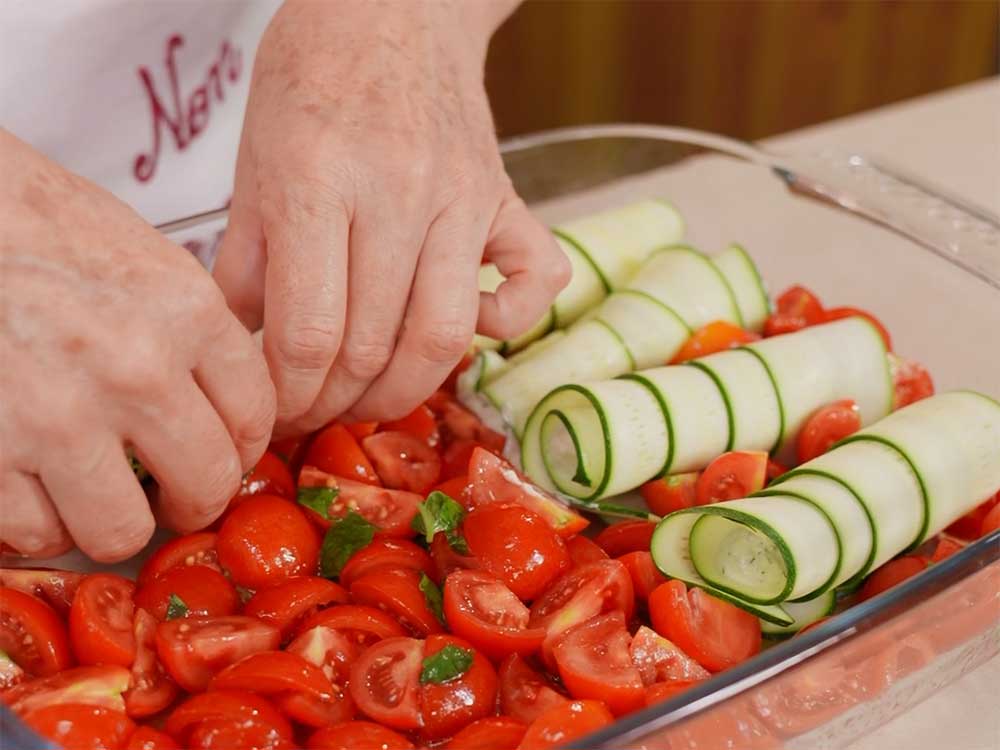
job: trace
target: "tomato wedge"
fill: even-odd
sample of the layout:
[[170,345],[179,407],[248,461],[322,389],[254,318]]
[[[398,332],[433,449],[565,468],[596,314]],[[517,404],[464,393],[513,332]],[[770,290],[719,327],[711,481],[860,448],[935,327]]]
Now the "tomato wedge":
[[81,748],[100,748],[104,750],[117,750],[124,747],[135,727],[132,721],[121,712],[104,707],[82,704],[69,703],[41,708],[27,713],[23,718],[24,722],[38,733],[62,747],[74,750]]
[[653,479],[640,487],[640,493],[652,513],[661,516],[665,516],[672,512],[693,507],[697,504],[696,491],[696,484],[699,476],[699,472],[690,472]]
[[468,641],[476,648],[492,659],[499,660],[512,653],[529,654],[539,649],[545,636],[545,630],[541,628],[528,628],[529,611],[505,584],[488,572],[472,570],[460,570],[450,574],[445,583],[443,595],[445,617],[452,632]]
[[629,657],[630,638],[622,611],[615,611],[594,618],[567,631],[554,648],[554,657],[560,676],[570,695],[577,699],[595,699],[603,701],[614,714],[620,716],[644,705],[645,695],[641,674]]
[[359,441],[375,432],[380,427],[380,423],[375,421],[369,421],[367,422],[354,422],[345,424],[346,429]]
[[670,363],[676,364],[746,344],[759,339],[758,335],[726,321],[721,321],[712,322],[695,331],[676,354]]
[[353,643],[366,647],[382,639],[406,636],[406,631],[398,622],[383,611],[372,607],[355,605],[338,605],[322,610],[307,618],[299,628],[300,635],[317,626],[325,626],[345,634]]
[[351,556],[339,575],[339,582],[347,588],[357,579],[379,567],[405,568],[423,572],[433,579],[438,578],[434,563],[426,550],[410,541],[382,536],[377,536],[372,542]]
[[536,719],[527,729],[518,750],[546,750],[553,747],[560,746],[610,724],[614,721],[614,717],[602,702],[594,700],[571,701],[553,708]]
[[185,746],[191,733],[199,724],[214,720],[233,720],[249,722],[258,722],[272,728],[282,737],[290,740],[294,735],[293,730],[287,719],[265,698],[252,692],[232,690],[220,690],[206,692],[189,698],[172,711],[164,726],[165,731],[181,744]]
[[569,699],[546,677],[521,656],[514,653],[501,663],[498,674],[500,682],[499,695],[499,704],[501,712],[525,723],[530,723],[550,709],[568,703]]
[[1000,491],[997,494],[985,501],[968,513],[949,525],[945,531],[948,534],[967,541],[972,541],[985,534],[984,527],[985,520],[995,507],[1000,504]]
[[274,699],[285,714],[302,724],[313,727],[322,727],[351,720],[354,716],[355,708],[352,700],[346,690],[350,667],[360,651],[359,646],[343,633],[325,626],[317,626],[304,632],[287,647],[288,652],[299,656],[320,669],[331,682],[333,693],[329,698],[321,698],[300,692],[279,695]]
[[985,536],[1000,529],[1000,505],[999,505],[992,508],[983,519],[980,535]]
[[711,676],[709,672],[670,641],[646,626],[641,626],[633,637],[629,647],[630,658],[640,673],[644,685],[649,686],[655,683],[685,681],[689,682],[707,679]]
[[217,672],[251,654],[276,649],[280,642],[280,632],[276,627],[247,616],[229,616],[180,619],[160,623],[157,627],[156,640],[157,652],[161,663],[173,679],[188,692],[202,692]]
[[330,681],[319,668],[295,653],[274,650],[254,653],[224,668],[210,680],[209,690],[245,690],[265,695],[286,692],[304,693],[322,699],[329,699],[335,694]]
[[173,567],[135,592],[134,599],[136,606],[142,608],[161,621],[166,619],[171,597],[177,597],[184,603],[186,610],[183,616],[222,616],[236,613],[240,605],[239,597],[234,587],[224,575],[212,568],[198,565]]
[[442,631],[441,624],[429,606],[425,594],[420,588],[420,574],[416,571],[409,569],[380,568],[370,572],[354,581],[349,589],[353,600],[359,604],[371,606],[386,612],[410,632],[421,637]]
[[797,437],[797,451],[799,463],[804,463],[823,454],[835,443],[860,430],[862,425],[860,411],[855,401],[848,398],[825,405],[811,414],[802,427]]
[[661,682],[650,685],[646,688],[646,705],[651,706],[669,699],[685,691],[702,682],[702,680],[676,680],[678,681]]
[[133,582],[119,576],[110,574],[96,574],[87,576],[80,584],[70,610],[69,629],[72,646],[78,662],[85,665],[110,664],[130,667],[135,659],[136,647],[133,627],[134,615],[133,593],[135,588]]
[[639,551],[648,551],[653,533],[656,527],[656,523],[636,520],[638,521],[623,521],[612,524],[599,533],[594,541],[611,557],[616,558],[630,552]]
[[660,585],[668,580],[656,566],[653,561],[651,553],[647,551],[637,551],[626,554],[616,559],[626,567],[631,578],[636,599],[642,602],[646,602],[653,591]]
[[302,576],[288,579],[276,586],[258,591],[244,604],[243,613],[279,628],[283,640],[289,638],[302,620],[319,609],[330,605],[347,603],[350,599],[349,593],[344,587],[324,578],[313,576]]
[[294,750],[297,746],[291,741],[281,736],[274,728],[255,720],[251,721],[227,719],[208,719],[197,725],[191,733],[188,742],[188,750]]
[[405,432],[432,447],[436,447],[440,440],[437,424],[434,412],[425,404],[421,404],[409,414],[400,419],[382,423],[379,428],[381,431],[394,432]]
[[574,568],[591,562],[609,559],[608,554],[590,538],[579,535],[566,540],[566,546]]
[[14,589],[34,596],[51,606],[54,611],[63,618],[67,617],[77,588],[85,575],[77,572],[42,568],[0,568],[0,587]]
[[929,558],[929,563],[938,563],[963,549],[963,545],[952,539],[945,537],[941,537],[936,540],[933,552]]
[[919,363],[893,356],[889,359],[893,376],[894,390],[893,408],[897,409],[931,396],[936,392],[933,381],[928,371]]
[[914,555],[907,555],[890,561],[879,568],[869,576],[859,593],[858,597],[859,601],[865,601],[922,572],[927,568],[927,561]]
[[432,542],[430,548],[431,555],[436,573],[435,580],[443,580],[455,570],[479,569],[483,567],[480,561],[475,557],[460,554],[454,550],[445,535],[437,533]]
[[361,721],[350,721],[320,729],[309,738],[305,745],[312,750],[413,750],[414,745],[403,736],[377,723]]
[[49,706],[77,703],[99,706],[122,712],[125,708],[122,693],[128,688],[130,676],[128,669],[118,666],[87,666],[71,668],[49,676],[38,678],[24,682],[6,691],[3,696],[3,701],[12,712],[19,714]]
[[446,445],[458,440],[469,440],[483,446],[490,451],[502,452],[506,441],[503,435],[489,428],[471,412],[449,396],[445,395],[433,406],[429,400],[428,406],[434,410],[436,405],[441,424],[441,434]]
[[221,571],[216,552],[216,534],[212,532],[197,532],[172,539],[159,548],[149,557],[140,570],[137,579],[137,584],[141,588],[174,567],[201,565]]
[[149,716],[164,710],[175,700],[179,692],[177,687],[167,676],[157,659],[155,639],[157,622],[153,616],[143,609],[137,609],[135,613],[134,630],[137,649],[135,660],[131,668],[131,677],[128,690],[123,695],[126,713],[133,718]]
[[423,655],[427,660],[447,646],[453,646],[472,653],[472,662],[468,669],[458,676],[441,682],[428,681],[421,684],[420,693],[420,705],[422,720],[421,736],[427,741],[436,741],[452,736],[467,724],[495,713],[497,698],[497,675],[490,663],[467,642],[449,635],[432,635],[425,641]]
[[66,627],[53,609],[39,598],[12,588],[0,588],[0,651],[4,652],[23,670],[32,676],[49,676],[68,668],[72,662],[72,657]]
[[744,498],[764,487],[767,469],[768,454],[760,451],[732,451],[723,454],[712,461],[701,474],[696,483],[696,496],[698,505],[705,505],[730,500]]
[[389,638],[376,643],[361,654],[352,666],[349,687],[352,698],[360,711],[370,718],[395,729],[412,730],[421,728],[420,689],[419,680],[424,654],[424,644],[419,639],[405,638]]
[[363,449],[374,465],[377,473],[384,485],[390,488],[425,494],[437,483],[441,475],[441,460],[436,450],[425,441],[409,433],[400,431],[378,432],[362,440]]
[[140,726],[131,735],[126,746],[126,750],[180,750],[180,746],[170,735],[148,726]]
[[260,494],[275,495],[291,500],[295,500],[295,483],[286,463],[274,453],[269,450],[264,453],[252,470],[242,477],[241,485],[235,497],[230,502],[230,508],[239,503],[241,499],[248,496]]
[[442,453],[442,461],[441,478],[446,481],[456,477],[467,477],[469,466],[473,453],[478,449],[490,450],[475,441],[466,439],[458,439],[448,445]]
[[649,598],[650,619],[656,632],[670,640],[709,671],[716,672],[735,665],[755,655],[760,651],[762,640],[760,621],[753,615],[727,602],[712,596],[699,588],[688,590],[682,581],[672,580],[656,588]]
[[470,508],[497,502],[518,504],[538,514],[564,539],[579,533],[588,526],[589,521],[570,507],[521,476],[510,464],[487,450],[476,448],[471,456],[468,473],[470,482],[469,497]]
[[469,724],[455,735],[448,743],[444,745],[445,750],[511,750],[517,747],[523,738],[527,728],[525,723],[508,716],[498,716],[480,719]]
[[887,351],[892,352],[892,343],[890,335],[888,331],[881,321],[868,311],[854,307],[843,306],[825,310],[823,318],[823,322],[830,322],[846,318],[855,317],[860,317],[869,321],[878,332],[883,340]]
[[317,434],[310,445],[304,460],[304,466],[311,466],[330,474],[360,482],[377,486],[381,484],[377,474],[355,436],[342,424],[334,423]]
[[784,291],[776,300],[776,311],[785,314],[802,318],[806,325],[813,325],[824,322],[824,309],[817,295],[807,288],[800,285],[795,285]]
[[[352,509],[378,528],[382,534],[397,537],[409,537],[415,534],[411,526],[412,520],[423,497],[415,493],[372,486],[327,474],[311,466],[304,466],[299,477],[299,487],[329,487],[338,489],[337,497],[328,509],[330,518],[340,518]],[[310,519],[325,529],[331,522],[310,510]]]

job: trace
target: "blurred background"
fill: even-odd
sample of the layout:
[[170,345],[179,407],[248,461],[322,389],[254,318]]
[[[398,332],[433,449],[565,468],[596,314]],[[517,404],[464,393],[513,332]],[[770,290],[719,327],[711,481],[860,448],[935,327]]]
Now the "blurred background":
[[999,73],[1000,3],[990,0],[527,0],[494,37],[487,65],[487,84],[501,137],[584,122],[643,121],[706,129],[745,139],[757,139]]

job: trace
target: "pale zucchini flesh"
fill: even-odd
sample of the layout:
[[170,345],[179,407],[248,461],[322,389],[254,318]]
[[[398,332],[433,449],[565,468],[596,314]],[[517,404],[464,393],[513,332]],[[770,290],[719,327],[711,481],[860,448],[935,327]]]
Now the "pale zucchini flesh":
[[565,254],[570,263],[572,273],[569,284],[559,292],[552,306],[554,317],[554,327],[558,329],[567,327],[581,317],[586,311],[599,304],[606,296],[609,290],[599,272],[585,252],[574,244],[557,235],[555,240]]
[[804,628],[832,614],[836,605],[836,592],[832,589],[816,597],[804,602],[786,602],[782,606],[786,613],[795,620],[791,625],[784,626],[776,625],[766,620],[761,620],[761,629],[764,636],[771,639],[782,638],[795,634]]
[[712,261],[726,279],[732,291],[741,315],[744,327],[749,330],[760,332],[770,312],[770,302],[763,282],[755,264],[743,247],[732,243],[726,249],[712,257]]
[[635,369],[644,369],[665,364],[684,344],[690,336],[690,330],[674,311],[652,297],[639,292],[625,290],[611,295],[595,310],[594,317],[603,322],[619,334],[632,359]]

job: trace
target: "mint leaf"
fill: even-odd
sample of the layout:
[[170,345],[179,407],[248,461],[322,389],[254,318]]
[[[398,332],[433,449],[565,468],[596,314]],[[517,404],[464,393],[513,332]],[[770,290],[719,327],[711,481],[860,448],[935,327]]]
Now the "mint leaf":
[[324,519],[331,520],[329,514],[329,508],[339,494],[339,488],[325,487],[300,487],[297,491],[297,502],[301,505],[314,511]]
[[457,531],[446,532],[446,537],[449,544],[452,549],[459,554],[464,555],[469,555],[471,554],[465,538]]
[[443,600],[441,591],[438,587],[425,573],[421,573],[419,588],[425,597],[428,607],[442,624],[446,624],[443,613]]
[[346,563],[356,552],[365,547],[373,540],[376,527],[354,511],[349,511],[347,515],[335,521],[327,531],[322,544],[320,559],[320,567],[321,575],[330,578],[338,576]]
[[168,600],[168,604],[166,614],[166,619],[171,620],[184,617],[188,614],[189,609],[185,602],[176,593],[170,593]]
[[452,644],[448,644],[439,651],[423,659],[420,680],[421,684],[432,683],[443,683],[459,677],[467,672],[473,663],[473,650],[461,648]]
[[435,534],[440,531],[445,533],[454,532],[460,524],[465,514],[464,508],[448,495],[439,491],[434,491],[422,503],[418,504],[418,512],[414,517],[411,525],[413,529],[424,536],[428,544],[432,542]]

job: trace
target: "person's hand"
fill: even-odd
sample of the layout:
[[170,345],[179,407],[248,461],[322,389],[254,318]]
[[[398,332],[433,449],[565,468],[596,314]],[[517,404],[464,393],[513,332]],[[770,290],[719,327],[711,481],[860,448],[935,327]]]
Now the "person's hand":
[[[568,263],[548,231],[530,215],[504,173],[482,80],[487,40],[501,16],[494,1],[290,2],[277,12],[258,50],[239,159],[229,224],[214,272],[232,308],[251,329],[263,325],[265,354],[278,395],[277,435],[311,431],[338,415],[359,420],[401,417],[433,392],[466,351],[476,330],[503,339],[520,333],[540,318],[570,274]],[[477,279],[483,253],[508,279],[495,294],[480,294]]]
[[158,518],[181,532],[203,527],[220,514],[239,485],[242,471],[252,466],[266,448],[274,417],[275,397],[262,353],[228,307],[213,279],[188,252],[170,242],[114,197],[50,162],[0,128],[0,356],[0,541],[24,554],[41,557],[62,553],[73,543],[97,561],[120,561],[141,549],[154,531],[154,515],[125,453],[131,449],[161,484]]

